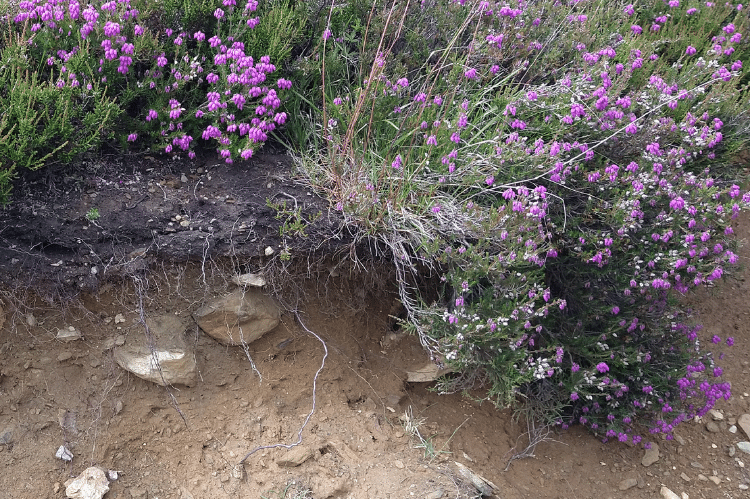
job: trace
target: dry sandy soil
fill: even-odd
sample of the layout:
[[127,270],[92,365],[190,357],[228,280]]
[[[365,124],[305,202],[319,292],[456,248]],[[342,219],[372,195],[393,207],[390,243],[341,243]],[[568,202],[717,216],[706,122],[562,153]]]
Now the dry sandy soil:
[[[211,184],[207,177],[223,168],[206,166],[202,173],[187,169],[170,173],[172,180],[187,176],[187,185],[157,185],[163,172],[135,171],[121,187],[105,178],[99,185],[67,190],[79,203],[68,206],[75,216],[25,195],[14,212],[2,214],[0,267],[14,270],[16,278],[0,287],[3,309],[0,324],[0,499],[65,498],[63,483],[93,465],[118,472],[105,499],[264,497],[269,498],[477,498],[477,490],[455,465],[456,460],[495,484],[500,498],[626,498],[659,497],[662,486],[692,498],[746,498],[750,458],[734,445],[748,436],[730,432],[731,419],[750,412],[749,316],[747,272],[687,299],[705,325],[704,338],[734,336],[736,343],[721,360],[735,397],[717,406],[724,420],[688,422],[677,429],[675,441],[658,440],[660,459],[647,468],[641,462],[645,450],[616,442],[604,443],[579,428],[551,432],[530,457],[508,461],[526,446],[524,421],[514,422],[513,414],[459,395],[438,395],[425,383],[406,383],[406,373],[429,363],[418,342],[393,330],[394,289],[386,284],[388,272],[373,263],[368,273],[317,265],[325,272],[295,274],[281,296],[289,310],[278,327],[245,350],[221,345],[192,326],[199,375],[197,386],[165,389],[126,373],[112,359],[111,341],[121,335],[127,343],[144,333],[139,315],[173,314],[186,318],[203,303],[234,288],[229,279],[235,270],[257,270],[265,262],[255,256],[268,244],[281,249],[296,241],[253,239],[251,251],[232,245],[231,229],[255,216],[254,231],[279,236],[262,200],[253,205],[243,201],[243,192],[229,192],[233,202],[220,197],[235,184],[229,181]],[[116,225],[136,216],[136,200],[143,204],[150,230],[113,239]],[[122,258],[141,244],[152,249],[148,260],[120,259],[116,263],[139,263],[105,279],[102,274],[109,257]],[[306,195],[265,174],[257,177],[271,197],[281,190],[300,200]],[[33,279],[58,275],[57,294],[34,292]],[[27,226],[46,228],[46,243],[20,237],[25,212]],[[83,332],[83,339],[68,344],[55,339],[57,330],[71,326]],[[302,443],[294,449],[262,449],[238,464],[255,447],[295,443],[301,428]],[[82,216],[103,197],[102,218],[93,225]],[[212,221],[211,205],[230,211],[231,218]],[[70,464],[54,456],[62,444],[75,455]],[[748,239],[750,222],[746,215],[738,225],[738,237]],[[181,212],[196,228],[167,224]],[[324,346],[301,325],[322,338],[328,353],[314,389],[313,381],[324,357]],[[94,233],[85,252],[73,236]],[[208,224],[227,229],[227,238],[210,236]],[[187,240],[193,255],[174,255],[174,249]],[[193,258],[210,239],[207,260]],[[157,189],[142,199],[136,194],[149,184]],[[740,254],[747,264],[750,250],[746,245]],[[67,217],[68,223],[49,221],[54,216]],[[257,223],[262,211],[268,222]],[[126,322],[114,323],[120,313]],[[417,427],[423,442],[410,428]]]

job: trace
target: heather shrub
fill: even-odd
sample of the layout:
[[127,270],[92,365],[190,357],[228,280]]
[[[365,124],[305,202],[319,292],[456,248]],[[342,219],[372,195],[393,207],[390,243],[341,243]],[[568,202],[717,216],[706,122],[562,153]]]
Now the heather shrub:
[[[292,86],[288,79],[270,76],[277,71],[269,54],[288,58],[301,22],[292,2],[278,0],[263,5],[271,20],[264,23],[257,14],[258,1],[248,0],[243,6],[232,0],[195,2],[167,1],[163,6],[147,0],[96,1],[92,3],[23,0],[7,14],[13,16],[3,43],[4,82],[18,82],[18,89],[29,87],[28,92],[10,92],[11,106],[3,108],[4,152],[11,156],[0,155],[3,171],[0,187],[5,193],[16,166],[13,151],[23,151],[27,168],[39,168],[51,160],[68,162],[83,151],[96,149],[105,139],[109,146],[152,150],[195,157],[195,147],[212,147],[225,162],[249,158],[268,138],[268,134],[286,121],[287,115],[279,110],[284,92]],[[286,26],[273,32],[267,22],[283,22]],[[252,32],[259,25],[265,31],[258,37]],[[31,135],[18,137],[20,129]]]
[[0,96],[0,202],[5,204],[9,198],[11,182],[17,174],[17,168],[35,170],[49,163],[68,163],[79,154],[97,147],[108,134],[111,125],[118,116],[119,110],[101,82],[89,80],[83,86],[73,77],[68,85],[57,85],[29,61],[29,49],[10,34],[5,39],[0,56]]
[[[488,399],[502,406],[522,404],[549,424],[581,423],[609,438],[639,442],[638,425],[669,434],[682,420],[705,412],[731,393],[711,352],[711,341],[734,342],[731,338],[700,339],[699,328],[680,307],[678,296],[723,278],[737,261],[730,221],[750,200],[740,189],[740,169],[733,156],[747,142],[747,96],[742,83],[747,54],[747,18],[740,6],[654,1],[637,7],[623,2],[596,2],[513,4],[469,0],[458,2],[395,3],[373,8],[367,26],[380,26],[356,51],[337,41],[336,31],[325,31],[317,47],[318,60],[345,49],[357,55],[358,73],[330,75],[321,67],[322,90],[310,124],[324,147],[300,148],[297,158],[300,173],[312,187],[325,194],[359,238],[374,237],[387,246],[398,271],[401,297],[408,313],[407,324],[437,361],[458,367],[458,374],[442,379],[438,389],[447,393],[484,385]],[[443,286],[436,301],[433,291],[410,287],[409,275],[428,268],[438,275]],[[432,46],[427,33],[442,34]]]

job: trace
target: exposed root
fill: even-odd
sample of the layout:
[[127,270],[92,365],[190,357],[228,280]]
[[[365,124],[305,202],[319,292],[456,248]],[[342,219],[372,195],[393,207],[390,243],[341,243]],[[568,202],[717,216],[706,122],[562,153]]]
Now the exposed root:
[[258,451],[266,449],[283,448],[290,449],[299,445],[302,443],[302,434],[309,422],[316,409],[316,405],[317,381],[320,374],[324,368],[326,360],[328,356],[328,349],[326,343],[318,334],[307,328],[297,311],[295,311],[295,316],[304,330],[316,338],[322,345],[324,350],[324,354],[319,367],[315,374],[312,382],[313,386],[312,391],[312,404],[311,409],[297,433],[297,441],[290,444],[277,443],[263,446],[259,446],[247,453],[243,459],[239,461],[238,465],[242,465],[248,458]]

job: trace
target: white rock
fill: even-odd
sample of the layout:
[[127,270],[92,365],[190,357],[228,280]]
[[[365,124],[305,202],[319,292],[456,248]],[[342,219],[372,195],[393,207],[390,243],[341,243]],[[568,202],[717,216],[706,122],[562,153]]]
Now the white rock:
[[262,275],[250,273],[245,274],[232,276],[232,282],[240,286],[247,286],[262,287],[266,285],[266,281]]
[[82,338],[82,333],[72,326],[67,327],[69,328],[62,329],[58,329],[56,339],[67,342],[75,341]]
[[746,441],[741,441],[736,444],[737,448],[743,452],[747,454],[750,454],[750,442]]
[[26,324],[31,327],[38,325],[38,321],[32,313],[28,313],[25,318],[26,320]]
[[124,323],[125,321],[125,320],[124,316],[120,313],[119,313],[115,315],[114,323],[117,324]]
[[109,483],[103,470],[97,467],[89,467],[74,480],[70,480],[65,483],[66,487],[65,494],[70,499],[101,499],[109,490]]
[[663,484],[660,490],[660,495],[665,499],[681,499],[678,495],[668,488],[665,486]]
[[721,421],[724,420],[724,415],[719,411],[715,409],[711,409],[709,412],[713,420],[717,421]]
[[61,459],[68,462],[72,461],[73,457],[73,456],[72,452],[63,445],[61,445],[58,449],[55,455],[58,459]]
[[737,429],[736,425],[731,425],[733,426],[729,427],[728,431],[733,434],[737,433],[738,430]]
[[269,246],[264,249],[265,256],[270,256],[274,254],[274,250],[271,246]]

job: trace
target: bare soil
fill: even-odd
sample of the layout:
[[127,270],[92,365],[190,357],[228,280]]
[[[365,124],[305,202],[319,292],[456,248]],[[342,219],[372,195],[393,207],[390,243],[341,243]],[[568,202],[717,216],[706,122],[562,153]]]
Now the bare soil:
[[[662,485],[693,498],[746,498],[749,456],[729,447],[749,436],[730,432],[731,419],[750,412],[748,290],[747,272],[686,299],[706,326],[702,338],[734,336],[735,346],[718,348],[735,397],[717,407],[725,418],[707,430],[710,417],[678,427],[675,441],[657,440],[662,456],[649,468],[640,464],[645,450],[616,442],[604,443],[580,428],[551,432],[528,458],[507,462],[527,445],[525,421],[469,396],[435,394],[428,383],[407,383],[405,374],[429,363],[417,340],[393,329],[395,291],[388,266],[374,261],[335,267],[323,255],[352,249],[345,237],[333,241],[322,237],[337,220],[326,212],[325,203],[292,184],[286,158],[271,156],[241,167],[205,164],[199,168],[139,159],[117,181],[116,166],[101,166],[53,183],[41,178],[27,190],[17,190],[14,205],[0,213],[0,360],[0,498],[65,498],[63,483],[93,465],[118,472],[105,498],[222,498],[229,497],[304,498],[469,498],[479,494],[453,463],[458,461],[496,485],[502,498],[658,498]],[[273,268],[272,287],[287,310],[279,326],[247,348],[223,346],[194,328],[193,337],[200,376],[197,386],[162,388],[123,371],[112,359],[111,341],[144,334],[140,316],[170,313],[186,318],[203,303],[232,289],[232,273]],[[304,235],[279,235],[280,224],[264,198],[296,200],[309,220],[322,213]],[[55,339],[57,330],[70,326],[80,329],[84,339],[67,344]],[[300,434],[303,442],[293,449],[262,449],[238,464],[255,447],[296,443]],[[746,215],[737,226],[738,238],[748,239],[750,221]],[[65,444],[75,456],[69,464],[54,455]],[[268,260],[287,250],[291,261],[268,267]],[[321,336],[328,353],[322,370],[313,384],[324,357],[324,345],[304,328]],[[283,465],[301,455],[308,458],[297,466]],[[90,221],[85,216],[95,206],[101,217]],[[619,486],[629,477],[637,484],[624,491]],[[747,245],[740,251],[744,263],[750,255]],[[300,257],[315,248],[314,261]],[[424,442],[407,429],[416,425]],[[115,323],[115,315],[122,314],[126,322]]]

